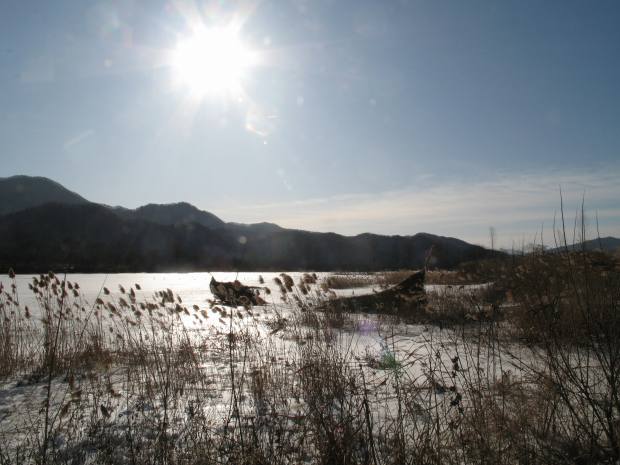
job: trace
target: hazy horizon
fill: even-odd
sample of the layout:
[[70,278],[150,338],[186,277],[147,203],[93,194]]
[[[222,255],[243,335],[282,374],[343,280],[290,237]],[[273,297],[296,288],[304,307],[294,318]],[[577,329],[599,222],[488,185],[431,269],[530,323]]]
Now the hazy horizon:
[[[597,216],[602,236],[620,236],[620,86],[620,5],[616,2],[458,2],[292,1],[229,2],[174,1],[130,2],[62,0],[54,3],[8,1],[0,18],[4,43],[0,51],[0,176],[19,174],[49,177],[91,201],[134,208],[142,204],[186,201],[227,221],[248,223],[266,221],[287,227],[352,235],[365,232],[408,235],[423,231],[489,246],[489,226],[496,228],[498,247],[531,242],[542,230],[549,234],[563,191],[566,216],[572,220],[584,197],[591,227]],[[203,37],[197,54],[193,38],[201,27],[208,31],[234,24],[238,40],[223,50],[211,50]],[[210,56],[227,66],[232,56],[244,61],[226,72],[200,60]]]

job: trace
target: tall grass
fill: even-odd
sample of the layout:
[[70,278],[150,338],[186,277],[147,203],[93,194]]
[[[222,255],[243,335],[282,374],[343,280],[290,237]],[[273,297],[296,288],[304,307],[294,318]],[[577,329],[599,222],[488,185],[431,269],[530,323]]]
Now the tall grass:
[[[485,464],[618,463],[619,456],[620,398],[620,271],[616,260],[606,255],[566,249],[556,254],[540,253],[479,265],[479,274],[492,274],[494,285],[472,292],[456,289],[431,295],[424,325],[408,324],[393,316],[341,314],[315,310],[327,295],[316,279],[281,276],[276,284],[282,303],[263,308],[187,307],[171,289],[145,296],[137,285],[111,293],[106,289],[90,304],[83,299],[79,286],[53,274],[39,276],[30,283],[39,308],[34,311],[21,305],[12,273],[0,299],[2,326],[0,373],[6,413],[11,398],[22,395],[30,399],[20,416],[0,413],[0,463],[259,464],[315,463],[320,464]],[[186,320],[194,321],[202,330],[191,330]]]

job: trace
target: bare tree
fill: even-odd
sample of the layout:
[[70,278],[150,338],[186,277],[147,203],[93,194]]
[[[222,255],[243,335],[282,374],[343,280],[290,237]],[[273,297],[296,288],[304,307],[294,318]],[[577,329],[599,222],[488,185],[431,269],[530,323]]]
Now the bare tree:
[[496,228],[492,226],[489,227],[489,232],[490,240],[491,250],[495,250]]

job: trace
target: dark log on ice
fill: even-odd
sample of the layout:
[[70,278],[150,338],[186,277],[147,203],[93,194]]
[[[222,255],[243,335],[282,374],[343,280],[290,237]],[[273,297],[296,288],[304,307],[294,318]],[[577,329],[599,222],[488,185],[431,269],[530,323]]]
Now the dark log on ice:
[[212,294],[221,304],[229,306],[242,306],[247,307],[257,305],[264,305],[265,301],[259,296],[259,287],[251,286],[245,286],[236,280],[233,282],[222,282],[216,281],[212,276],[210,284],[210,289]]
[[325,304],[326,309],[350,312],[383,313],[394,314],[407,317],[421,316],[424,312],[427,302],[427,296],[424,288],[425,276],[425,270],[414,273],[398,284],[385,290],[371,294],[357,296],[343,297],[338,297],[330,300]]

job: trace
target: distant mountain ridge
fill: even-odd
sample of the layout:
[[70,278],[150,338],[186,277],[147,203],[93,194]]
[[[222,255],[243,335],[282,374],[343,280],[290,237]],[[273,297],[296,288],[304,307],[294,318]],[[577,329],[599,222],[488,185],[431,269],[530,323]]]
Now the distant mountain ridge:
[[[89,201],[54,181],[44,177],[34,177],[19,175],[6,178],[0,178],[0,216],[51,203],[75,205],[89,204]],[[186,202],[166,204],[150,204],[134,209],[129,209],[122,207],[111,207],[116,214],[127,219],[140,219],[160,224],[197,223],[207,227],[220,227],[226,224],[220,219],[211,213],[203,211]]]
[[[596,250],[600,250],[608,252],[612,252],[620,250],[620,239],[614,237],[608,236],[606,237],[593,239],[584,241],[585,242],[574,244],[569,244],[568,246],[569,250],[581,250],[584,248],[589,251]],[[552,249],[554,251],[561,251],[565,249],[563,246]]]
[[41,177],[32,177],[19,175],[6,178],[0,178],[0,215],[4,215],[10,213],[52,202],[68,204],[85,204],[89,202],[79,195],[68,190],[58,183],[47,178]]
[[[91,203],[54,182],[43,178],[29,178],[27,192],[38,192],[30,197],[12,189],[15,182],[0,178],[0,205],[9,205],[17,197],[25,207],[18,209],[15,205],[0,217],[0,269],[12,267],[21,272],[61,271],[65,270],[91,272],[202,270],[206,269],[267,270],[353,270],[362,271],[422,267],[427,250],[434,246],[434,264],[445,269],[463,262],[493,256],[499,254],[458,239],[419,233],[412,236],[384,236],[367,233],[352,237],[336,234],[287,229],[271,223],[246,224],[226,223],[216,216],[186,203],[161,205],[149,204],[134,210]],[[48,200],[40,192],[50,192]],[[37,183],[47,187],[37,189]]]
[[222,220],[213,214],[205,211],[199,210],[197,207],[185,202],[169,204],[148,204],[133,210],[118,208],[117,212],[127,218],[140,219],[162,225],[185,224],[196,223],[209,228],[223,227],[225,224]]

